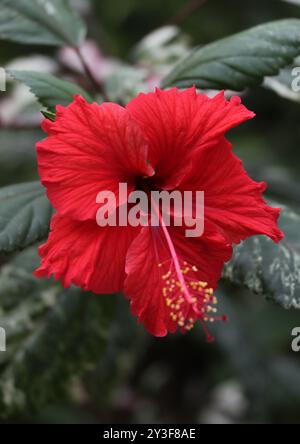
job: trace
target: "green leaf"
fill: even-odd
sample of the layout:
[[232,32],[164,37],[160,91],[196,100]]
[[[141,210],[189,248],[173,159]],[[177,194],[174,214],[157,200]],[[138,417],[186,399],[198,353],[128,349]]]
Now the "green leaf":
[[167,25],[157,29],[146,35],[133,49],[131,53],[131,57],[135,62],[137,64],[141,66],[146,67],[155,73],[166,74],[172,66],[185,56],[189,49],[189,37],[183,33],[179,27],[171,25]]
[[68,0],[0,0],[0,39],[9,40],[24,44],[49,45],[61,46],[65,45],[76,46],[80,45],[83,41],[86,35],[86,31],[85,26],[77,14],[70,6]]
[[[38,313],[33,304],[32,321],[39,315],[44,321],[39,325],[35,322],[36,328],[31,330],[31,334],[19,346],[15,357],[11,362],[11,366],[1,379],[3,393],[8,389],[15,391],[15,395],[12,399],[11,405],[6,407],[14,408],[17,400],[22,398],[22,403],[17,407],[23,411],[28,409],[34,411],[45,405],[58,399],[65,395],[70,378],[80,375],[94,368],[99,361],[106,345],[113,309],[113,296],[102,300],[93,295],[84,294],[78,289],[73,289],[62,291],[52,288],[52,298],[55,303],[50,311],[47,305]],[[9,347],[9,337],[6,345]],[[1,399],[1,386],[0,388],[0,401]]]
[[282,1],[286,1],[284,2],[294,4],[300,6],[300,0],[284,0]]
[[28,86],[33,94],[35,95],[40,103],[51,112],[55,112],[55,107],[59,104],[65,106],[72,102],[74,98],[74,95],[79,94],[85,98],[88,102],[92,102],[93,100],[86,91],[76,84],[71,82],[61,80],[53,76],[48,74],[30,71],[20,71],[10,70],[9,73],[12,77]]
[[0,186],[6,186],[11,183],[15,183],[13,179],[17,177],[19,182],[25,182],[35,177],[36,173],[36,158],[35,145],[37,141],[44,137],[43,132],[38,129],[25,129],[5,128],[1,128],[0,135]]
[[229,89],[239,91],[247,87],[253,86],[261,83],[265,76],[276,76],[280,69],[287,66],[293,62],[294,58],[300,54],[300,19],[286,19],[265,24],[258,26],[195,50],[178,64],[162,82],[163,87],[175,86],[184,88],[195,85],[199,88],[218,89]]
[[53,121],[51,122],[55,122],[56,118],[56,114],[50,111],[45,110],[43,111],[42,112],[43,116],[47,119]]
[[44,189],[40,186],[39,182],[31,182],[5,187],[0,190],[0,252],[8,253],[27,246],[46,237],[49,230],[49,224],[52,213],[52,209],[50,204],[45,195]]
[[264,87],[273,91],[279,96],[286,99],[299,103],[300,101],[300,93],[295,91],[291,87],[292,83],[294,79],[291,74],[291,69],[288,68],[281,71],[279,75],[275,77],[267,77],[264,82]]
[[[257,411],[265,412],[282,411],[299,404],[300,394],[300,361],[291,353],[284,353],[280,354],[279,350],[286,350],[290,345],[290,338],[289,334],[292,325],[297,325],[297,313],[287,315],[276,307],[259,308],[252,302],[236,304],[237,298],[242,299],[242,291],[233,289],[232,286],[223,285],[220,289],[220,308],[222,312],[227,314],[229,318],[226,328],[220,323],[214,324],[214,332],[218,344],[234,369],[236,376],[243,386],[248,398],[248,418],[257,418]],[[234,291],[234,299],[231,296]],[[290,319],[286,323],[285,319]]]
[[122,66],[108,77],[107,78],[104,83],[106,93],[110,101],[120,103],[127,103],[141,92],[147,90],[147,84],[145,80],[146,76],[145,70],[131,67],[125,65]]
[[38,265],[39,261],[36,248],[30,248],[22,253],[0,271],[0,324],[7,332],[7,352],[0,354],[0,417],[7,417],[25,412],[38,411],[43,406],[67,396],[70,389],[71,379],[95,368],[106,349],[107,342],[110,338],[110,333],[115,310],[116,297],[112,295],[99,297],[83,292],[75,287],[67,290],[45,279],[38,280],[31,273]]
[[288,67],[281,70],[278,76],[274,77],[269,77],[265,78],[263,86],[273,91],[283,98],[296,102],[300,103],[299,77],[299,73],[300,59],[298,56],[294,61],[293,65],[288,66]]
[[280,226],[286,236],[278,245],[274,244],[271,240],[265,237],[254,237],[247,240],[235,248],[234,256],[231,262],[226,265],[224,272],[224,278],[236,284],[245,286],[255,293],[260,294],[278,303],[287,309],[292,308],[300,309],[300,239],[299,235],[300,219],[300,215],[287,208],[272,202],[272,206],[276,207],[280,206],[282,209],[280,220]]

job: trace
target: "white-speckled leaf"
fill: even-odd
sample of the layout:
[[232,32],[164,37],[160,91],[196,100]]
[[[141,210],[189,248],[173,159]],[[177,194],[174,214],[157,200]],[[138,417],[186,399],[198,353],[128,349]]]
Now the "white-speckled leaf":
[[0,252],[8,253],[25,247],[33,243],[46,237],[49,230],[50,219],[52,215],[52,209],[50,204],[45,195],[45,191],[38,182],[29,182],[5,187],[0,190]]
[[162,82],[163,87],[175,86],[184,88],[195,85],[199,88],[220,89],[228,89],[240,91],[247,87],[260,84],[266,76],[276,76],[280,69],[291,64],[296,56],[300,55],[300,19],[286,19],[261,25],[197,49],[180,62]]
[[294,4],[300,6],[300,0],[284,0],[282,1],[286,1],[284,2]]
[[285,239],[277,245],[267,238],[263,237],[252,237],[235,248],[234,256],[230,263],[225,266],[224,273],[224,278],[229,280],[235,284],[245,286],[254,292],[262,295],[280,304],[285,308],[300,308],[300,215],[287,208],[277,204],[271,205],[283,208],[280,219],[280,227],[285,234]]
[[68,0],[0,0],[0,39],[5,40],[10,40],[24,44],[49,45],[62,46],[67,44],[73,46],[80,45],[84,39],[86,34],[86,29],[84,24],[78,15],[70,6]]
[[300,101],[300,57],[297,57],[294,61],[293,65],[291,65],[281,70],[278,76],[272,77],[266,77],[264,81],[264,86],[267,88],[272,90],[282,97],[299,103]]
[[32,247],[17,255],[0,270],[0,325],[6,330],[7,351],[0,354],[0,418],[14,417],[25,412],[34,411],[39,412],[45,406],[67,398],[70,390],[70,383],[73,379],[93,370],[105,356],[107,340],[111,338],[111,330],[114,324],[116,297],[111,295],[101,298],[91,297],[76,287],[66,290],[46,279],[38,279],[33,276],[33,272],[38,266],[40,261],[37,252],[37,248]]

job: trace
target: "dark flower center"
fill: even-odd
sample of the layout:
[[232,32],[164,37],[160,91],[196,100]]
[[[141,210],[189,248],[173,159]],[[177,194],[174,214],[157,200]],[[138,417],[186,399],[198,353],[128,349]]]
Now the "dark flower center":
[[159,188],[157,188],[154,177],[139,177],[136,179],[135,186],[137,191],[143,191],[148,194],[149,193],[152,191],[159,191]]

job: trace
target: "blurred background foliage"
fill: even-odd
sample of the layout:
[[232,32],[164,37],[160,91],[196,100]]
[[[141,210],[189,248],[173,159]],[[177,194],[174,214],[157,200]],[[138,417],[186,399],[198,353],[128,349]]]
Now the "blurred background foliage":
[[[0,355],[0,413],[3,422],[54,423],[100,423],[104,422],[157,423],[225,423],[254,422],[281,423],[300,422],[300,356],[291,351],[291,330],[300,324],[299,310],[287,311],[259,296],[225,282],[218,290],[223,311],[229,314],[230,323],[213,327],[217,342],[211,345],[206,344],[200,327],[188,335],[176,335],[161,339],[151,338],[133,319],[121,295],[96,297],[82,294],[76,289],[65,291],[51,282],[37,281],[31,274],[38,260],[35,245],[20,254],[0,255],[0,325],[7,329],[8,352]],[[159,60],[158,64],[167,66],[184,54],[189,46],[200,45],[264,22],[287,17],[300,17],[300,7],[281,0],[253,0],[247,3],[236,0],[210,0],[186,18],[177,15],[186,2],[179,0],[90,0],[73,0],[73,4],[88,23],[89,38],[96,42],[104,55],[124,64],[121,76],[113,75],[107,79],[107,90],[116,95],[115,100],[133,95],[144,86],[143,57],[136,46],[146,34],[166,24],[177,24],[182,32],[181,46],[173,47],[170,60]],[[256,119],[234,131],[229,137],[252,177],[269,182],[269,196],[285,203],[295,210],[300,210],[300,128],[299,124],[300,104],[286,99],[263,87],[255,87],[245,93],[244,101],[257,115]],[[0,93],[0,186],[38,179],[35,157],[35,142],[42,137],[34,115],[39,108],[34,102],[21,101],[23,90],[14,91],[11,83],[8,93]],[[58,77],[73,78],[84,87],[88,87],[80,74],[70,70],[56,48],[20,45],[1,41],[0,66],[23,63],[32,56],[42,55]],[[129,67],[139,56],[141,66]]]

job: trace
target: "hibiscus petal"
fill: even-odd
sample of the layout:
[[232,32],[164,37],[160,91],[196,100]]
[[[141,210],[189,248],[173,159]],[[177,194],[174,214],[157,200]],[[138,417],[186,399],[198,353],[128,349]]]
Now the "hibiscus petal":
[[[172,306],[168,305],[166,286],[173,285],[173,270],[170,266],[173,260],[161,227],[145,227],[131,245],[127,255],[126,266],[127,277],[125,283],[125,294],[131,301],[131,311],[146,328],[152,334],[159,337],[165,336],[168,332],[173,332],[182,327],[186,319],[181,319],[182,316],[177,316],[172,313]],[[185,275],[188,285],[196,281],[201,283],[205,282],[208,289],[217,287],[224,263],[232,257],[232,248],[224,242],[224,238],[220,235],[207,224],[205,235],[198,239],[186,238],[182,229],[178,228],[168,228],[169,233],[176,251],[177,258],[185,273],[186,264],[190,264],[191,268]],[[189,310],[186,310],[186,317],[188,317]],[[174,281],[178,280],[175,275]],[[170,269],[172,273],[167,274]]]
[[254,181],[247,175],[242,163],[232,152],[232,145],[224,139],[214,147],[210,147],[198,151],[193,160],[193,169],[188,180],[180,186],[182,190],[191,190],[205,191],[205,219],[215,223],[218,228],[230,243],[238,243],[242,240],[254,235],[267,235],[277,243],[283,238],[283,234],[276,224],[281,210],[267,205],[262,196],[267,186],[264,182],[258,183]]
[[61,279],[65,288],[73,284],[87,291],[91,291],[97,294],[112,293],[123,290],[125,275],[125,258],[129,247],[134,238],[138,235],[140,229],[128,227],[110,227],[100,228],[94,221],[76,222],[65,216],[55,215],[52,222],[51,231],[47,243],[40,247],[39,252],[42,259],[40,268],[35,273],[36,277],[41,277],[54,275],[56,280]]
[[118,105],[110,103],[99,105],[95,103],[91,105],[78,95],[74,102],[66,108],[57,107],[57,122],[44,121],[43,128],[48,133],[48,137],[43,141],[37,144],[39,171],[42,183],[46,186],[48,196],[53,206],[63,215],[68,215],[74,219],[83,220],[95,218],[99,206],[96,202],[97,194],[102,191],[113,191],[118,198],[119,182],[128,183],[128,193],[134,189],[134,181],[137,176],[151,176],[153,171],[147,160],[148,147],[139,128],[125,109]]
[[190,157],[194,150],[208,145],[224,136],[228,130],[255,116],[243,106],[239,97],[235,97],[228,101],[224,98],[224,91],[211,99],[203,94],[197,94],[195,88],[190,88],[184,91],[174,88],[167,91],[157,89],[155,93],[141,94],[127,105],[127,109],[138,123],[149,144],[149,159],[156,172],[156,180],[157,186],[170,189],[175,188],[188,172]]

